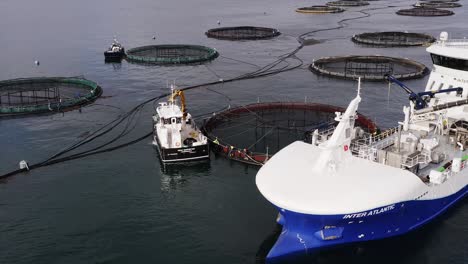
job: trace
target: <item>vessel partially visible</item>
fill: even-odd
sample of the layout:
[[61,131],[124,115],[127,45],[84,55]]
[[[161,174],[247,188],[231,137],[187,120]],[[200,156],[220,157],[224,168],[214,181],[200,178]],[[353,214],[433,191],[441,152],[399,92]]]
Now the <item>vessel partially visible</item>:
[[381,239],[405,234],[428,223],[468,194],[467,146],[468,141],[468,40],[448,40],[448,33],[442,33],[439,41],[427,49],[433,58],[434,66],[425,92],[415,93],[397,80],[388,78],[402,86],[410,95],[410,105],[403,108],[405,119],[396,127],[378,135],[362,134],[354,126],[357,110],[361,99],[359,91],[344,113],[337,113],[336,120],[340,122],[331,133],[316,131],[311,144],[298,141],[284,148],[270,159],[259,171],[256,177],[256,184],[262,195],[279,210],[277,222],[282,225],[282,233],[266,258],[270,261],[296,255],[302,255],[338,245]]
[[124,58],[125,54],[125,50],[123,46],[114,38],[113,42],[112,43],[108,49],[104,52],[105,60],[108,61],[120,61]]
[[[162,163],[170,163],[192,161],[208,159],[210,154],[209,147],[209,143],[206,136],[204,136],[196,124],[191,114],[186,111],[185,98],[183,91],[175,89],[175,87],[171,85],[171,95],[167,102],[160,102],[153,117],[153,145],[157,147]],[[180,104],[175,100],[180,97]]]

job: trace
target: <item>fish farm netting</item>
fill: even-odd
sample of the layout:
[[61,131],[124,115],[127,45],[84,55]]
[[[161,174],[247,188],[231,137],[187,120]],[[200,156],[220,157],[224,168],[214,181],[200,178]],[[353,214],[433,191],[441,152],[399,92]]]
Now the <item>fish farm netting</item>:
[[101,87],[89,80],[83,78],[51,77],[40,77],[36,78],[32,78],[16,79],[0,81],[0,117],[42,113],[59,112],[68,111],[81,106],[92,102],[98,98],[102,93]]
[[320,5],[316,5],[314,6],[297,8],[296,11],[296,12],[301,13],[320,14],[333,13],[339,13],[344,12],[344,9],[337,7]]
[[251,40],[268,39],[273,38],[282,34],[276,29],[263,27],[243,26],[238,27],[225,27],[210,29],[205,33],[207,37],[225,40]]
[[413,5],[413,6],[417,7],[430,8],[454,8],[461,7],[462,5],[458,3],[453,2],[441,1],[430,1],[426,2],[420,2]]
[[372,56],[354,56],[348,56],[326,57],[313,61],[309,68],[313,72],[331,77],[349,79],[356,79],[360,77],[364,80],[371,81],[386,81],[386,75],[393,75],[395,78],[403,80],[420,78],[424,76],[429,72],[426,66],[418,62],[403,58],[396,58],[376,55]]
[[216,58],[219,54],[215,49],[203,46],[195,45],[150,45],[129,49],[126,54],[127,59],[130,61],[142,63],[161,64],[187,64],[207,62]]
[[446,10],[434,8],[424,7],[415,7],[417,8],[407,9],[402,9],[397,11],[396,14],[406,16],[422,16],[426,17],[439,16],[449,16],[454,14],[455,13],[449,10]]
[[365,6],[370,4],[366,1],[362,1],[358,0],[354,1],[350,0],[343,0],[341,1],[334,1],[326,3],[326,5],[331,6],[337,6],[350,7]]
[[354,35],[352,38],[353,41],[357,43],[370,45],[381,46],[387,46],[391,47],[398,46],[421,46],[428,45],[436,40],[435,38],[429,35],[420,33],[396,32],[374,32],[370,33],[365,33]]
[[[209,139],[215,152],[230,159],[254,165],[261,165],[272,155],[289,144],[298,140],[311,142],[311,133],[317,129],[321,131],[330,131],[336,126],[335,116],[337,111],[342,112],[346,110],[342,108],[325,104],[290,102],[271,102],[269,103],[257,103],[229,109],[215,115],[204,121],[202,130]],[[356,124],[361,127],[363,132],[376,132],[377,127],[371,120],[359,114]]]

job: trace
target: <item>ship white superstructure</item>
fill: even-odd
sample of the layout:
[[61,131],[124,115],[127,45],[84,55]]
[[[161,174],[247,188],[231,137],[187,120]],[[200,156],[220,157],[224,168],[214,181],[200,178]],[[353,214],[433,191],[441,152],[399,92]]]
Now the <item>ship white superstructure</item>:
[[384,131],[377,135],[364,134],[354,126],[358,106],[361,100],[360,93],[352,100],[344,113],[337,113],[336,119],[339,123],[333,131],[313,132],[312,144],[296,141],[275,154],[259,171],[256,178],[257,187],[264,197],[279,209],[278,221],[283,227],[280,237],[268,255],[269,260],[341,244],[379,239],[404,234],[423,225],[442,213],[449,207],[467,195],[468,177],[467,161],[468,133],[468,42],[460,40],[449,40],[446,33],[442,33],[439,41],[427,49],[434,61],[434,66],[425,92],[415,93],[402,83],[390,76],[390,80],[400,85],[410,96],[410,105],[403,108],[405,119],[394,128]]

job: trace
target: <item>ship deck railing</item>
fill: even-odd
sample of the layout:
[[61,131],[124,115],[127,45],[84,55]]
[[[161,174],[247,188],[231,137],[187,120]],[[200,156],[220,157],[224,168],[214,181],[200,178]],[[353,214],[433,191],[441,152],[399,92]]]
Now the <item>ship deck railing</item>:
[[375,145],[379,143],[381,141],[388,138],[398,132],[398,126],[386,130],[376,135],[373,135],[369,134],[369,136],[361,139],[356,140],[356,142],[359,142],[360,144],[369,145]]
[[333,133],[336,128],[335,124],[330,126],[328,126],[324,129],[320,131],[319,130],[318,137],[319,142],[322,142],[327,140]]
[[435,44],[442,46],[455,46],[468,48],[468,39],[464,38],[465,39],[451,39],[443,41],[439,41]]
[[423,152],[420,153],[414,156],[403,156],[403,161],[401,165],[404,167],[411,168],[418,164],[420,165],[424,165],[428,164],[431,160],[429,153]]
[[466,168],[466,163],[467,165],[468,160],[465,160],[461,162],[461,165],[460,172],[453,172],[452,169],[452,165],[449,166],[442,171],[442,173],[443,173],[448,177],[446,178],[450,178],[450,177],[459,173]]
[[377,135],[370,135],[361,139],[354,140],[351,145],[351,149],[353,154],[358,157],[373,160],[377,160],[377,151],[380,149],[384,149],[394,144],[395,140],[395,135],[398,131],[398,126],[387,130]]
[[[380,141],[378,145],[366,145],[358,142],[354,142],[351,146],[351,150],[353,155],[361,158],[376,162],[378,161],[377,155],[378,151],[383,149],[394,144],[394,136]],[[430,163],[431,159],[429,153],[422,152],[413,156],[409,155],[405,155],[401,156],[400,168],[411,168],[418,164],[422,166]]]
[[[400,127],[394,127],[383,132],[377,135],[364,138],[353,141],[351,145],[351,150],[353,155],[358,157],[376,162],[379,160],[377,154],[379,150],[383,150],[395,144],[396,137]],[[416,165],[425,166],[431,162],[431,158],[428,152],[423,151],[418,153],[414,155],[402,155],[401,159],[400,168],[411,168]]]

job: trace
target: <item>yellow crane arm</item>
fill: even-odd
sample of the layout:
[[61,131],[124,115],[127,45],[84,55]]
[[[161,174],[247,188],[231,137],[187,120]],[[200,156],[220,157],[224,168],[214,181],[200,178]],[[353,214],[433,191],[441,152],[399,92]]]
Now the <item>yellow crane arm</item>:
[[178,96],[180,98],[181,106],[181,110],[183,114],[183,119],[185,120],[187,115],[186,108],[185,100],[185,96],[183,92],[184,91],[179,90],[175,90],[172,94],[170,98],[170,100],[173,104]]

